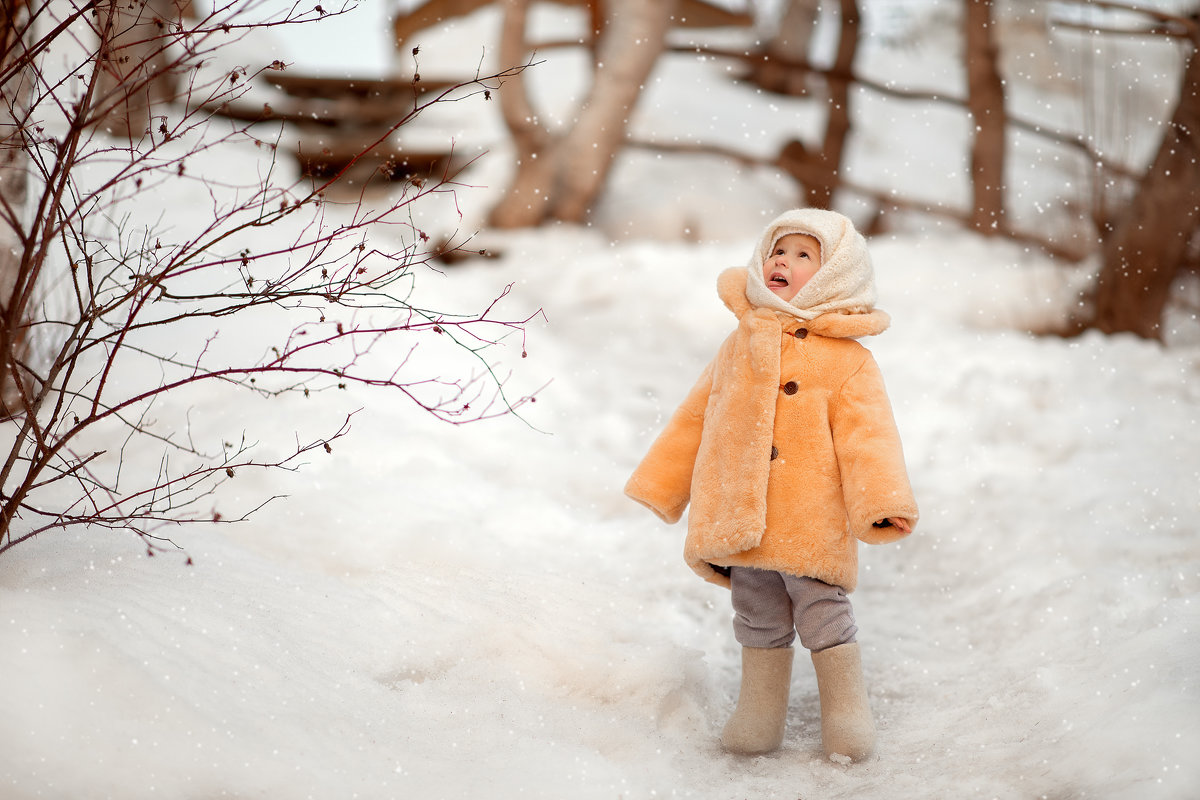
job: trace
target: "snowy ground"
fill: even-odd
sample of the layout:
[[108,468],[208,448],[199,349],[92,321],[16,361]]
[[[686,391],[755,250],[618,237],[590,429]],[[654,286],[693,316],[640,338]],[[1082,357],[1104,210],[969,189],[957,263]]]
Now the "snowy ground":
[[[505,263],[469,267],[442,280],[447,290],[477,298],[519,273],[521,302],[545,307],[549,322],[532,336],[526,376],[554,376],[528,418],[544,434],[511,419],[462,429],[439,426],[394,405],[367,405],[352,436],[292,480],[289,500],[242,527],[186,536],[194,567],[170,557],[146,558],[123,536],[50,535],[6,555],[0,577],[7,672],[0,779],[5,797],[828,797],[1191,797],[1198,786],[1200,558],[1195,542],[1200,350],[1168,349],[1126,338],[1035,339],[1000,325],[1024,297],[1018,250],[959,234],[874,241],[884,307],[895,312],[896,326],[873,344],[889,382],[924,517],[917,533],[898,545],[867,549],[857,604],[871,695],[882,733],[877,758],[848,768],[825,761],[820,752],[815,682],[802,657],[795,679],[787,745],[775,756],[747,759],[722,754],[715,740],[736,696],[738,663],[726,593],[695,578],[681,561],[682,527],[666,528],[619,493],[623,480],[730,322],[706,278],[688,286],[662,279],[664,264],[684,264],[708,278],[748,248],[738,245],[609,245],[579,230],[515,236]],[[263,406],[242,417],[247,425],[278,411]]]
[[[739,665],[726,592],[696,579],[681,561],[683,526],[667,527],[620,494],[626,477],[733,321],[714,293],[715,274],[744,260],[758,227],[693,243],[629,236],[616,243],[596,229],[557,228],[490,238],[505,257],[426,276],[422,288],[431,301],[478,307],[511,281],[515,313],[544,309],[547,321],[531,325],[527,360],[508,353],[519,392],[551,382],[524,416],[453,429],[370,393],[325,402],[210,399],[200,408],[252,430],[326,427],[342,408],[362,407],[351,435],[299,473],[269,484],[251,475],[229,484],[232,494],[290,493],[247,524],[181,536],[194,565],[170,555],[149,559],[129,536],[79,533],[49,534],[0,558],[0,648],[7,654],[0,698],[0,797],[9,798],[827,798],[1193,798],[1200,792],[1200,550],[1195,537],[1200,505],[1200,346],[1164,347],[1126,337],[1036,338],[1019,331],[1052,323],[1068,306],[1068,278],[1021,248],[933,225],[872,240],[882,300],[896,323],[870,345],[887,377],[923,518],[915,534],[897,545],[865,549],[857,606],[869,690],[881,731],[877,756],[846,768],[822,757],[815,679],[799,653],[785,748],[765,758],[731,757],[716,742],[736,695]],[[776,183],[754,176],[697,211],[752,220],[780,202]],[[624,166],[604,214],[619,230],[621,202],[648,214],[637,170]],[[487,191],[463,199],[485,206]]]

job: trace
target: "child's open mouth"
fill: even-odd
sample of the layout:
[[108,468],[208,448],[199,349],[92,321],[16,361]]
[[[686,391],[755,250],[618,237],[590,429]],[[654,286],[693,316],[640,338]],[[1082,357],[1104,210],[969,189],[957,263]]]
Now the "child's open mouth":
[[787,279],[782,273],[773,273],[768,281],[768,287],[773,289],[776,288],[786,288],[789,284]]

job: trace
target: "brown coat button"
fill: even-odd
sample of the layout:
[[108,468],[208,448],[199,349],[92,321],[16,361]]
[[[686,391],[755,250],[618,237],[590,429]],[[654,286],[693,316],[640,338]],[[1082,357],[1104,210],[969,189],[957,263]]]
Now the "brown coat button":
[[808,334],[808,330],[804,328],[799,328],[794,332],[794,336],[799,339],[804,339]]
[[779,455],[779,451],[776,446],[772,446],[770,456],[770,460],[775,460]]
[[798,389],[798,384],[794,381],[790,381],[782,386],[783,392],[787,395],[793,395],[797,393]]

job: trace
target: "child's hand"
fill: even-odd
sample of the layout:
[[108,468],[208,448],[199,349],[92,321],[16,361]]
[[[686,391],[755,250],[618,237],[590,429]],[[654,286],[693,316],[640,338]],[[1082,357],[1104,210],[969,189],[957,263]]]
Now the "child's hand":
[[873,523],[874,527],[880,528],[892,526],[896,528],[903,534],[907,534],[911,533],[912,529],[908,522],[904,518],[893,517]]

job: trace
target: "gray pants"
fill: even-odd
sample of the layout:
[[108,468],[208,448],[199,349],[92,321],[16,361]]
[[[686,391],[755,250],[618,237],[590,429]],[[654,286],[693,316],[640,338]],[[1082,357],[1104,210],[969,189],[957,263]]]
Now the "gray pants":
[[798,632],[803,647],[814,652],[855,641],[857,629],[850,600],[842,588],[811,578],[746,567],[731,567],[732,601],[735,614],[733,624],[735,637],[742,646],[760,648],[777,648],[791,646]]

